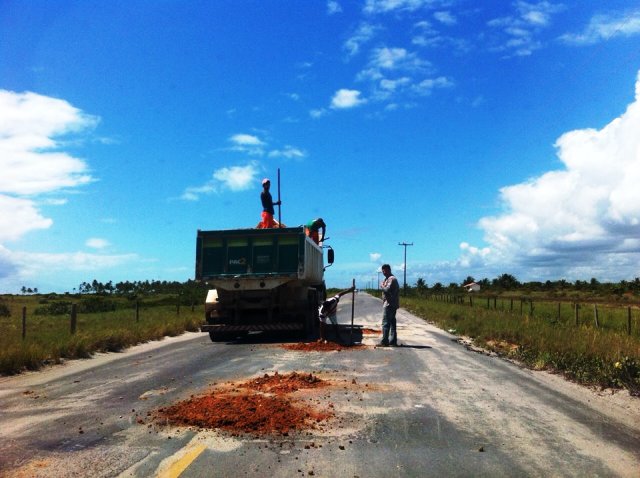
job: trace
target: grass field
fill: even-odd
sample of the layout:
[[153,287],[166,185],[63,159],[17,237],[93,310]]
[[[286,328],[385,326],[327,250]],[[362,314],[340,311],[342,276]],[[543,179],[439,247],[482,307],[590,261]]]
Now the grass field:
[[[175,336],[187,331],[198,331],[204,317],[203,306],[180,306],[179,313],[174,297],[153,297],[139,302],[138,317],[136,322],[135,302],[122,298],[87,301],[87,297],[73,296],[58,296],[54,298],[36,295],[32,296],[0,296],[1,303],[10,311],[10,317],[0,316],[0,374],[5,375],[18,373],[24,370],[36,370],[47,364],[60,362],[64,359],[89,357],[95,352],[121,351],[128,346],[168,336]],[[50,309],[62,309],[70,303],[85,304],[78,309],[75,334],[71,334],[70,313],[54,314],[46,313]],[[26,307],[26,338],[22,339],[22,327],[23,307]],[[87,312],[86,309],[101,309],[110,309],[96,312]],[[96,308],[96,303],[103,305]]]
[[484,307],[477,303],[472,308],[468,302],[460,303],[416,297],[401,297],[402,307],[452,333],[472,337],[476,344],[517,360],[534,369],[544,369],[554,371],[580,383],[602,387],[627,388],[633,395],[640,395],[640,336],[638,329],[637,309],[632,324],[632,334],[628,336],[626,308],[602,308],[599,327],[595,327],[591,306],[579,311],[578,326],[575,322],[575,312],[570,303],[561,304],[559,314],[557,303],[547,302],[535,304],[533,316],[526,304],[521,315],[519,302],[512,310],[510,299],[506,305],[496,302]]

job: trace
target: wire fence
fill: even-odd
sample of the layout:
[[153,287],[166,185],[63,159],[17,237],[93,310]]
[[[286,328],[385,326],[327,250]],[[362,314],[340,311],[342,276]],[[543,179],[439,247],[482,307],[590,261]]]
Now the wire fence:
[[596,302],[562,301],[551,299],[520,297],[502,297],[489,295],[435,294],[429,294],[426,299],[471,307],[480,307],[485,309],[502,311],[515,315],[541,318],[566,325],[583,326],[592,326],[596,328],[612,330],[617,332],[640,337],[640,308],[637,304],[631,305],[620,305]]
[[[136,301],[123,309],[118,306],[119,316],[127,316],[133,323],[139,323],[141,316],[141,311],[145,309],[147,305],[140,301]],[[85,315],[79,313],[79,308],[77,303],[71,303],[68,307],[68,312],[61,314],[55,314],[58,319],[62,317],[67,317],[69,321],[69,333],[74,336],[78,329],[78,315]],[[28,309],[26,305],[21,307],[21,337],[23,341],[27,338],[28,325],[33,321],[29,319]],[[184,307],[178,299],[175,305],[175,315],[180,316],[181,310],[181,306]],[[38,318],[37,322],[41,322],[40,318],[48,319],[51,315],[42,316],[42,314],[37,314],[37,307],[32,318]],[[193,300],[188,308],[194,313],[195,304]],[[130,309],[130,314],[122,314],[125,309]],[[149,304],[150,307],[159,307],[155,304]],[[87,316],[91,315],[95,315],[95,313],[86,313]],[[117,309],[114,307],[113,312]],[[165,304],[164,308],[168,308]],[[173,308],[174,306],[168,306]]]

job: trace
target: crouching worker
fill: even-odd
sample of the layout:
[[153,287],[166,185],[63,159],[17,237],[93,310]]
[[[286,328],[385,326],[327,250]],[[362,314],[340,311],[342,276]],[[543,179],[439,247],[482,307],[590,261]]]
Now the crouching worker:
[[[309,222],[305,227],[305,234],[311,238],[319,246],[324,240],[325,235],[326,225],[322,218],[318,218]],[[321,230],[321,237],[319,231]]]
[[351,288],[341,291],[332,297],[324,301],[319,308],[320,332],[320,337],[319,341],[326,343],[326,329],[330,322],[332,324],[335,332],[336,341],[340,342],[339,328],[337,318],[337,308],[339,301],[342,296],[355,290],[355,286]]

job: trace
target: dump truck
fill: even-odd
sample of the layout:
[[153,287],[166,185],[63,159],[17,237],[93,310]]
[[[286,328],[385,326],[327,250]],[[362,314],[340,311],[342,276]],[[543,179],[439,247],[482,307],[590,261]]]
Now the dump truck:
[[334,250],[328,246],[319,246],[305,234],[304,226],[267,229],[243,229],[206,231],[198,230],[197,235],[195,278],[210,287],[205,304],[205,314],[206,324],[201,327],[202,332],[208,332],[212,341],[227,341],[254,331],[298,331],[308,336],[316,335],[318,327],[318,305],[326,298],[324,250],[327,250],[327,267],[334,262]]

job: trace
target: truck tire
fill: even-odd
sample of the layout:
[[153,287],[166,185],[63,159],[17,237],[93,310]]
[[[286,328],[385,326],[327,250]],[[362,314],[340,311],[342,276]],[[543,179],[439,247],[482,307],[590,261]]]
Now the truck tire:
[[318,303],[320,302],[324,302],[327,298],[327,290],[325,281],[323,281],[321,285],[317,287],[318,293]]
[[308,293],[308,310],[306,315],[305,328],[305,334],[308,339],[314,339],[318,335],[319,323],[318,309],[319,303],[319,292],[317,289],[311,288]]

